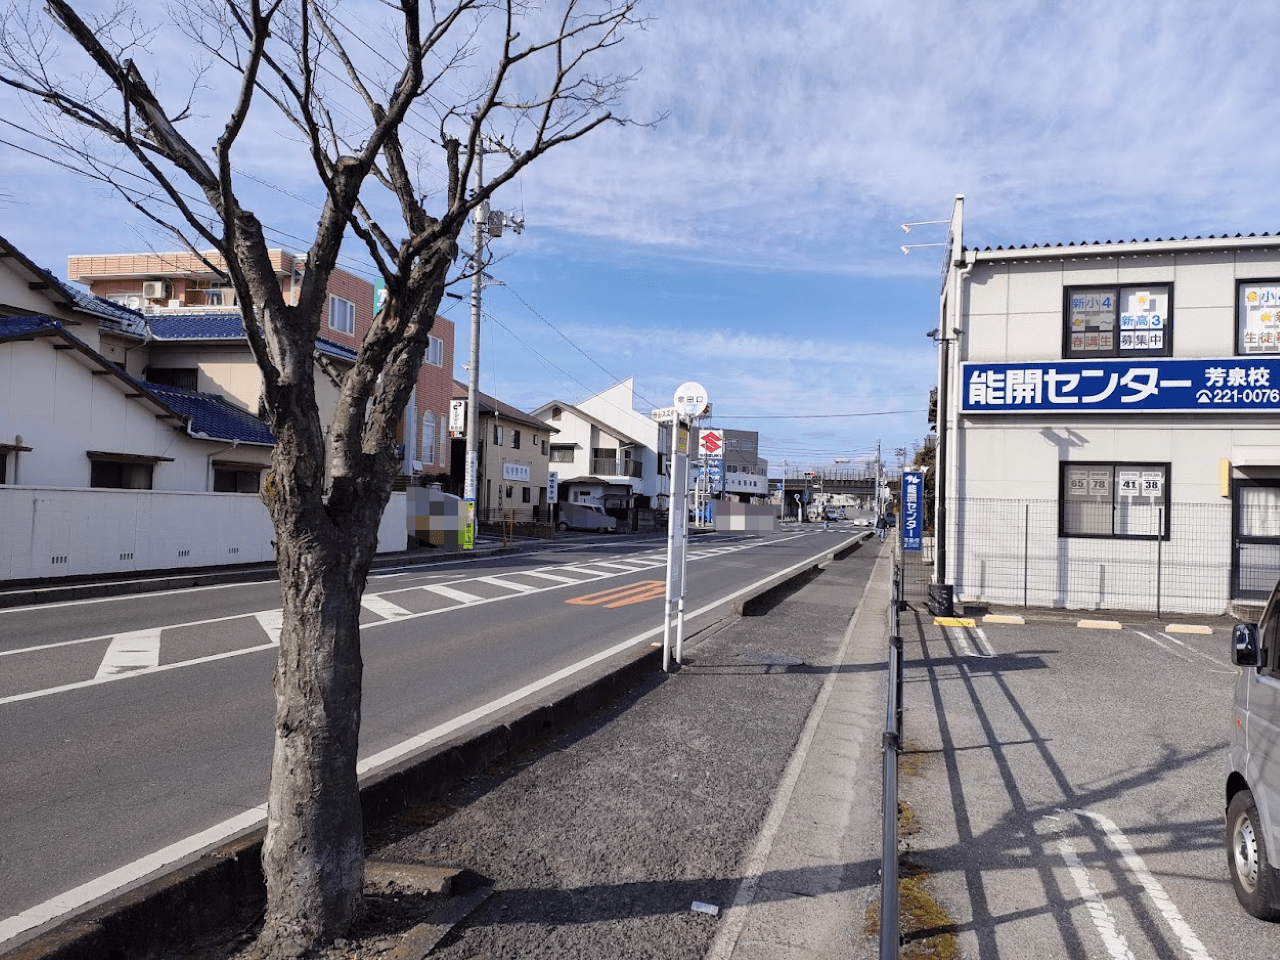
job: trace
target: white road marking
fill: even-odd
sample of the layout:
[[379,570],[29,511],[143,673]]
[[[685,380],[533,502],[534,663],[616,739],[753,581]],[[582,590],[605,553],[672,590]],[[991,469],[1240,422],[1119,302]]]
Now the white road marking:
[[14,916],[0,920],[0,943],[28,930],[53,920],[94,901],[136,884],[157,872],[197,858],[209,847],[239,834],[257,828],[265,820],[266,804],[262,804],[209,829],[165,847],[149,855],[25,910]]
[[1170,928],[1181,943],[1183,951],[1190,960],[1211,960],[1209,953],[1180,913],[1163,887],[1149,870],[1126,836],[1113,821],[1103,815],[1086,810],[1074,810],[1077,815],[1091,819],[1103,829],[1112,845],[1120,854],[1126,866],[1143,887]]
[[533,592],[541,589],[530,585],[504,579],[500,576],[494,576],[483,576],[474,579],[478,582],[482,582],[508,589],[521,593]]
[[978,650],[978,656],[982,658],[994,658],[995,654],[992,652],[992,648],[988,639],[983,629],[979,627],[975,627],[975,634],[974,645]]
[[[243,613],[161,626],[161,630],[188,627],[205,626],[253,617],[261,624],[271,642],[265,645],[242,648],[204,657],[46,688],[0,698],[0,706],[83,689],[93,685],[210,663],[238,656],[254,654],[278,645],[283,619],[282,610],[276,609],[251,613]],[[574,570],[583,574],[586,579],[564,577],[539,571],[511,571],[527,575],[538,576],[558,582],[544,590],[561,589],[566,586],[619,576],[628,571],[597,571],[579,570],[575,567],[555,567],[560,570]],[[506,600],[518,594],[486,599],[441,585],[427,584],[383,592],[392,593],[426,589],[462,602],[478,605]],[[110,641],[114,635],[107,634],[98,636],[38,645],[0,652],[0,657],[95,642]],[[448,613],[458,608],[454,606],[363,624],[362,631],[388,623]],[[799,539],[793,536],[770,541],[759,540],[734,546],[732,550],[743,550]],[[78,601],[46,605],[42,609],[129,598],[98,598],[90,601]],[[666,566],[664,553],[654,566]],[[35,608],[10,608],[0,611],[0,616],[13,610]],[[478,562],[486,558],[476,557],[463,562]],[[191,591],[176,590],[165,592],[175,594]],[[789,570],[793,570],[812,560],[807,560]],[[232,585],[218,585],[218,590]],[[742,594],[734,593],[730,600]]]
[[162,628],[156,627],[117,635],[112,639],[96,674],[96,679],[153,667],[159,665],[160,643]]
[[1065,837],[1060,837],[1055,843],[1064,861],[1097,930],[1113,960],[1134,960],[1134,955],[1130,949],[1126,939],[1117,928],[1114,917],[1097,889],[1093,884],[1071,841]]
[[563,583],[578,583],[583,582],[580,578],[570,577],[538,571],[517,571],[521,576],[527,576]]
[[1134,630],[1134,633],[1156,645],[1178,658],[1188,662],[1190,659],[1166,644],[1141,631]]
[[371,612],[386,619],[393,619],[410,615],[411,611],[391,602],[380,595],[372,595],[366,594],[361,599],[361,606]]
[[417,589],[433,593],[460,603],[467,604],[483,600],[480,596],[462,591],[449,586],[436,584],[421,585]]
[[[49,922],[131,885],[162,869],[196,858],[209,848],[262,825],[266,819],[265,803],[226,821],[50,899],[15,916],[0,921],[0,943],[36,926]],[[432,729],[418,736],[366,758],[357,765],[358,774],[364,775],[444,738],[471,723],[483,719],[572,675],[662,634],[663,626],[657,626]],[[772,574],[688,613],[687,620],[691,621],[761,587],[780,574]],[[223,659],[249,651],[237,651],[193,661],[164,665],[145,672],[151,673],[174,669],[193,663]],[[811,558],[782,571],[782,575],[799,571],[813,562]],[[0,704],[30,698],[32,694],[0,699]],[[63,689],[85,687],[100,681],[86,681]],[[252,650],[270,649],[265,645]]]
[[283,609],[276,609],[256,613],[253,615],[267,635],[272,645],[279,646],[283,623]]
[[1215,657],[1207,654],[1164,631],[1161,636],[1182,647],[1187,651],[1213,663],[1219,665],[1223,662],[1224,658]]

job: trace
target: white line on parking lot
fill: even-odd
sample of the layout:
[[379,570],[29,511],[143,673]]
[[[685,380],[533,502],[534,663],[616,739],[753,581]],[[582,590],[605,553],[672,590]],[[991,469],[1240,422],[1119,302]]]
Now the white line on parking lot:
[[1055,843],[1063,859],[1096,928],[1113,960],[1134,960],[1134,956],[1123,934],[1118,930],[1114,918],[1101,895],[1092,882],[1071,841],[1061,836]]
[[1091,819],[1103,829],[1112,845],[1120,854],[1129,870],[1139,881],[1171,929],[1178,938],[1187,957],[1193,960],[1211,960],[1209,953],[1184,919],[1161,884],[1151,873],[1128,839],[1115,823],[1103,815],[1086,810],[1074,810],[1077,815]]
[[1148,634],[1134,629],[1134,633],[1165,650],[1176,657],[1189,662],[1190,658],[1185,656],[1180,652]]

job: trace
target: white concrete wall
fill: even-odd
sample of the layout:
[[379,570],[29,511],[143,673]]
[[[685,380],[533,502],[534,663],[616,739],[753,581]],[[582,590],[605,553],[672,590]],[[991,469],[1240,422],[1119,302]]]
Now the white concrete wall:
[[[275,560],[273,532],[267,510],[257,495],[239,494],[139,491],[0,485],[0,581],[152,570],[178,569]],[[406,494],[393,492],[380,526],[378,552],[391,552],[406,549]]]

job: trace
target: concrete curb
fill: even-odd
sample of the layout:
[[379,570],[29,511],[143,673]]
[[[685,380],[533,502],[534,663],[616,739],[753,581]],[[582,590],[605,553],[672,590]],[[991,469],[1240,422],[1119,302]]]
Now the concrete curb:
[[740,598],[732,604],[733,613],[740,616],[759,616],[767,613],[776,603],[814,577],[829,563],[843,559],[871,538],[871,532],[856,534],[851,540],[830,552],[823,558],[804,570],[784,572],[752,594]]
[[[260,911],[265,898],[265,883],[260,866],[265,826],[211,849],[195,861],[145,883],[38,934],[2,955],[5,960],[90,960],[153,954],[164,948],[195,942],[251,911]],[[599,665],[574,685],[548,694],[539,702],[517,705],[476,731],[466,733],[374,774],[360,788],[366,834],[386,827],[405,809],[441,795],[464,778],[477,774],[498,759],[554,736],[611,703],[645,680],[663,682],[661,649],[645,646],[630,651],[620,666]],[[763,614],[788,592],[805,583],[830,562],[847,557],[871,536],[865,533],[836,548],[812,566],[789,573],[762,587],[753,597],[733,603],[735,613],[744,602]]]
[[[60,924],[3,954],[4,960],[91,960],[152,954],[167,947],[194,942],[251,911],[260,911],[266,896],[261,866],[261,850],[266,827],[262,827],[212,848],[195,861],[156,878]],[[542,702],[520,706],[475,731],[431,748],[371,776],[360,788],[366,834],[386,828],[402,810],[441,795],[465,777],[480,773],[494,761],[553,736],[614,701],[645,679],[661,679],[661,651],[645,646],[632,651],[627,662],[619,667],[601,669],[581,686],[552,695]]]

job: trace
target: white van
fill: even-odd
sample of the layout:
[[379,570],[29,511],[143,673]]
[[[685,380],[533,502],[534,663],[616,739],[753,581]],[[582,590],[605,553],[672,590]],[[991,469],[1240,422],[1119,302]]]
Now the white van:
[[617,520],[605,513],[601,506],[595,504],[562,502],[560,506],[560,512],[557,528],[562,531],[571,529],[601,532],[614,532]]
[[1228,867],[1238,900],[1249,914],[1263,920],[1280,921],[1280,584],[1276,584],[1257,624],[1237,623],[1232,634],[1232,661],[1240,668],[1234,692],[1234,717],[1230,730],[1229,769],[1226,782],[1226,835]]

